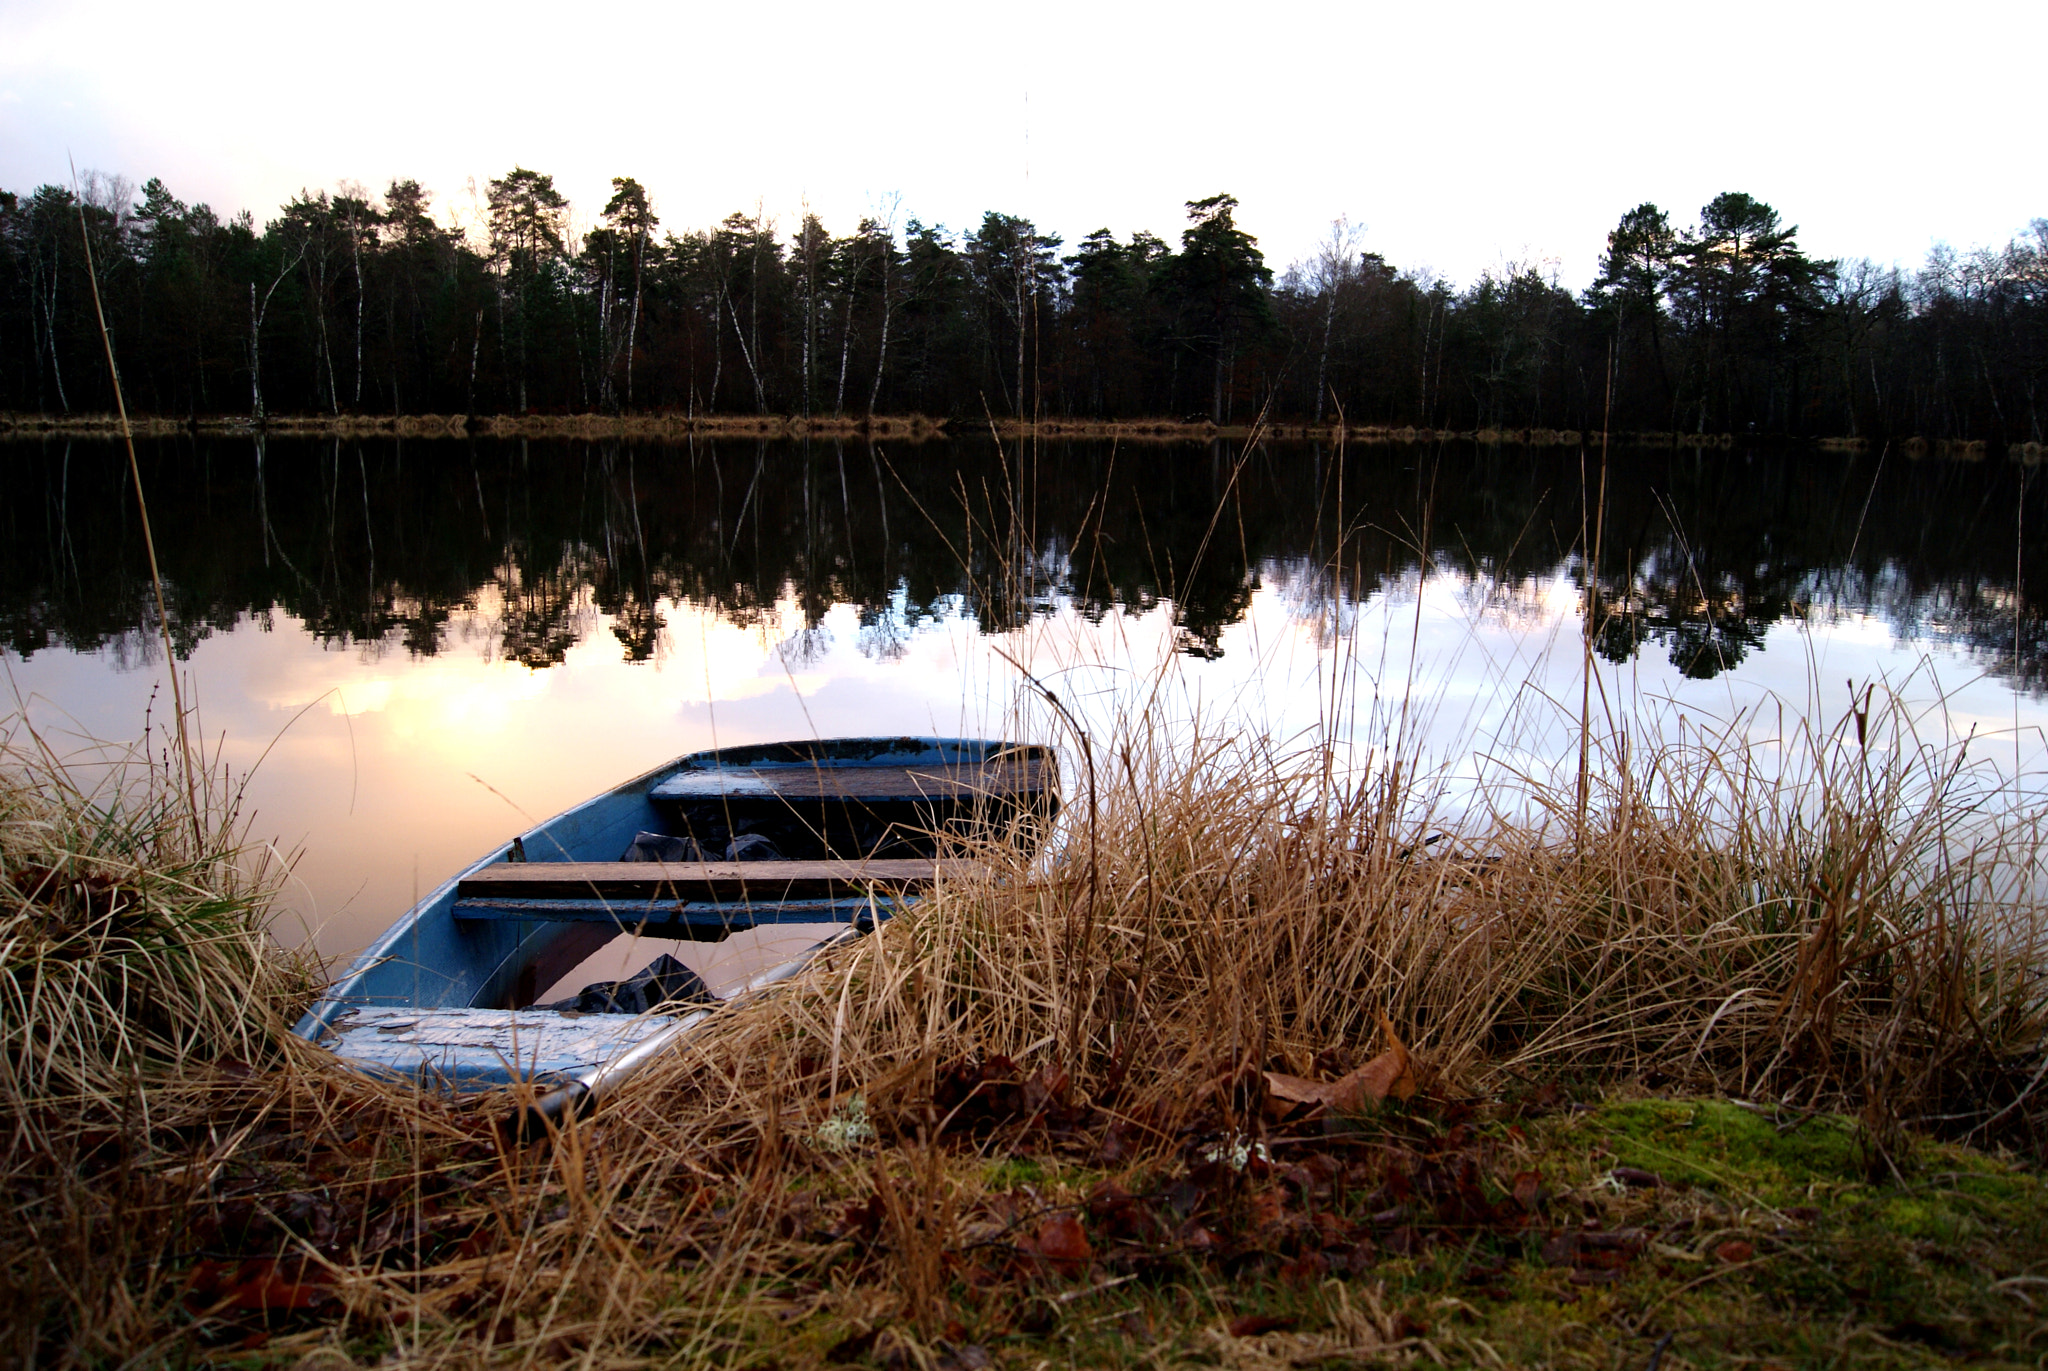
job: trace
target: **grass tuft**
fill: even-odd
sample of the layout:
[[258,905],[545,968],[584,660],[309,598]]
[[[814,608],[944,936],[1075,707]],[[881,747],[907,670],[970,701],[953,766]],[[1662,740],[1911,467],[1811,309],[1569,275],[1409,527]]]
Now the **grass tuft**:
[[36,1140],[54,1110],[75,1116],[118,1113],[138,1092],[149,1093],[192,1072],[231,1063],[250,1069],[275,1059],[278,1033],[311,986],[310,968],[281,950],[269,931],[272,898],[283,871],[269,848],[247,842],[224,786],[212,811],[194,824],[187,795],[145,751],[102,748],[87,757],[62,758],[19,718],[0,735],[0,1094],[21,1143]]

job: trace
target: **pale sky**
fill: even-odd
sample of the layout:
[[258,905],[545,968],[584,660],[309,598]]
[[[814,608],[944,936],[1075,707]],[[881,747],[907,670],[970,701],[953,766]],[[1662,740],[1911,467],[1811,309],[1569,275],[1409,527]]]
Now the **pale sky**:
[[989,208],[1025,215],[1071,242],[1098,226],[1178,238],[1186,200],[1228,190],[1277,271],[1307,254],[1339,213],[1365,226],[1364,247],[1463,282],[1503,260],[1553,259],[1564,285],[1583,286],[1617,217],[1647,198],[1687,223],[1720,190],[1748,190],[1800,225],[1809,251],[1918,265],[1934,242],[2000,245],[2047,209],[2038,56],[2048,48],[2048,7],[2038,0],[1689,6],[1575,0],[1559,3],[1136,5],[1107,0],[998,8],[958,4],[485,4],[371,0],[328,7],[234,0],[0,0],[0,188],[24,191],[78,168],[165,179],[178,197],[265,218],[298,189],[419,178],[444,212],[471,213],[470,189],[520,163],[553,174],[587,223],[620,173],[642,180],[668,228],[697,228],[758,203],[789,228],[807,203],[837,233],[897,195],[904,215],[963,229]]

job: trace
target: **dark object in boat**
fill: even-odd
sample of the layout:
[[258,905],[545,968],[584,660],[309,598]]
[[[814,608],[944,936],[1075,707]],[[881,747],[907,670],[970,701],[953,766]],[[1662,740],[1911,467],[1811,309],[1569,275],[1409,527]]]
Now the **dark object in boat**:
[[651,832],[643,830],[638,832],[620,859],[624,862],[687,863],[698,863],[710,860],[710,856],[702,851],[694,838]]
[[694,838],[641,831],[622,856],[620,861],[677,864],[719,861],[782,861],[786,859],[771,838],[757,833],[742,833],[734,836],[721,853],[705,851]]
[[786,859],[771,838],[757,833],[742,833],[734,837],[728,845],[725,854],[725,860],[730,862],[749,861],[781,861]]
[[663,953],[634,976],[624,980],[592,983],[574,997],[537,1006],[546,1010],[585,1013],[644,1014],[666,1005],[718,1003],[718,998],[695,972],[671,955]]

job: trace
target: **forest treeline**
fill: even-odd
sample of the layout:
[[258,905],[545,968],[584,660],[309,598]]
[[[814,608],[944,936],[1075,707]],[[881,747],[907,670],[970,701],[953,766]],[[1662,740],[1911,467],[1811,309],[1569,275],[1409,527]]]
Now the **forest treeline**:
[[265,225],[179,201],[164,184],[104,177],[0,195],[0,410],[55,415],[112,409],[87,268],[88,243],[132,410],[163,415],[641,412],[1146,418],[1349,422],[1445,429],[1540,427],[2041,442],[2048,380],[2048,219],[2001,249],[1936,250],[1919,270],[1808,256],[1777,209],[1739,192],[1716,196],[1690,225],[1647,203],[1619,218],[1592,284],[1574,293],[1536,264],[1507,264],[1465,287],[1387,262],[1340,220],[1311,259],[1276,275],[1225,194],[1190,202],[1177,244],[1141,231],[1125,242],[1101,229],[1070,245],[1021,217],[989,211],[971,230],[869,218],[841,237],[807,214],[790,233],[757,212],[689,231],[663,225],[644,186],[627,176],[581,233],[551,176],[520,167],[491,182],[472,233],[444,226],[419,183],[300,195]]

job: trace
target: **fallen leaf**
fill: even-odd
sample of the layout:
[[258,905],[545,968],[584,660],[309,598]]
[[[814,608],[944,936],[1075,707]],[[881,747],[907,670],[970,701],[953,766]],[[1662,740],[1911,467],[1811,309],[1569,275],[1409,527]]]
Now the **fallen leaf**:
[[1390,1097],[1404,1101],[1414,1096],[1417,1090],[1411,1056],[1397,1034],[1390,1019],[1382,1011],[1379,1022],[1390,1047],[1360,1067],[1334,1082],[1319,1082],[1281,1072],[1263,1072],[1269,1096],[1289,1103],[1317,1105],[1348,1112]]
[[1336,1083],[1332,1106],[1340,1110],[1356,1109],[1367,1103],[1378,1103],[1391,1096],[1398,1100],[1408,1100],[1417,1092],[1410,1054],[1398,1036],[1390,1019],[1382,1012],[1379,1017],[1382,1030],[1389,1044],[1387,1049]]
[[1617,1271],[1629,1265],[1648,1245],[1647,1235],[1636,1229],[1604,1231],[1582,1229],[1576,1235],[1576,1264],[1582,1268]]
[[1035,1236],[1035,1248],[1047,1261],[1064,1274],[1072,1274],[1093,1257],[1093,1250],[1078,1219],[1070,1212],[1048,1216],[1039,1226]]
[[1305,1289],[1315,1285],[1329,1270],[1329,1260],[1319,1251],[1312,1251],[1279,1266],[1278,1275],[1283,1283]]
[[1269,1094],[1283,1101],[1299,1104],[1330,1104],[1334,1084],[1318,1082],[1280,1072],[1265,1072],[1264,1076]]
[[1112,1166],[1128,1158],[1132,1150],[1120,1124],[1112,1123],[1106,1131],[1093,1159],[1098,1166]]
[[192,1308],[225,1307],[253,1311],[304,1311],[335,1298],[327,1286],[326,1273],[318,1267],[295,1263],[289,1272],[271,1259],[252,1259],[236,1265],[212,1261],[202,1262],[188,1281],[187,1306]]

